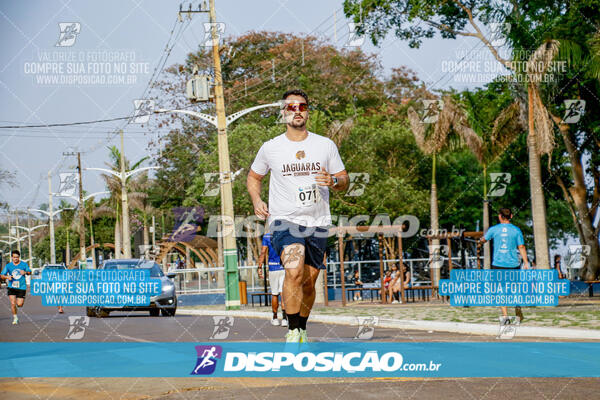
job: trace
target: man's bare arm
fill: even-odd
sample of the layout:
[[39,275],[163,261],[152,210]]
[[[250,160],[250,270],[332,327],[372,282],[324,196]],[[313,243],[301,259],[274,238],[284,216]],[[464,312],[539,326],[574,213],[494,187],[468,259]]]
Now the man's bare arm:
[[338,181],[337,185],[332,186],[332,189],[336,191],[344,191],[348,189],[349,183],[349,178],[348,174],[346,170],[341,171],[341,172],[334,174]]
[[[315,178],[316,182],[321,186],[327,186],[336,191],[343,191],[347,189],[349,185],[349,178],[346,170],[344,170],[332,175],[327,172],[323,167]],[[335,176],[338,180],[337,184],[334,184],[333,177]]]
[[529,264],[527,256],[526,249],[524,245],[519,245],[518,248],[524,263],[524,267],[527,268],[529,267]]
[[266,203],[260,197],[262,178],[263,180],[264,176],[258,174],[251,170],[250,171],[247,178],[247,189],[252,201],[254,209],[255,215],[262,219],[266,219],[269,215],[268,211],[268,207]]

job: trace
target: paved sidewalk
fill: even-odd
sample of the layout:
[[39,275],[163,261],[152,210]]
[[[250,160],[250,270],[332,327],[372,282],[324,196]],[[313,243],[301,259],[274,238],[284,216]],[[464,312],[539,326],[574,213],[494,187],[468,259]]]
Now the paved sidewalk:
[[[344,308],[339,302],[330,302],[330,306],[315,306],[311,317],[312,321],[337,324],[356,325],[358,316],[379,316],[379,326],[392,328],[492,335],[498,335],[498,318],[500,314],[498,307],[453,307],[446,303],[439,301],[398,304],[380,304],[367,301],[349,302]],[[600,297],[570,297],[561,299],[558,307],[523,307],[525,318],[519,329],[519,336],[577,339],[600,339]],[[197,315],[213,315],[217,314],[259,318],[271,318],[270,307],[253,307],[247,306],[241,310],[226,312],[222,304],[212,306],[200,306],[180,307],[177,313]],[[508,311],[514,313],[512,306]]]

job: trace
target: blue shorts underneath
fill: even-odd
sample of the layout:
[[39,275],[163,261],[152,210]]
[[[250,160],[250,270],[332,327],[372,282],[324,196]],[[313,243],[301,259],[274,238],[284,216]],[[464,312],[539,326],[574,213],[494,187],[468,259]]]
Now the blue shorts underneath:
[[275,220],[272,224],[271,228],[272,234],[272,245],[276,252],[281,256],[282,252],[286,246],[293,244],[300,244],[304,246],[305,250],[305,264],[318,269],[325,269],[323,262],[327,244],[327,229],[318,227],[307,227],[282,220]]

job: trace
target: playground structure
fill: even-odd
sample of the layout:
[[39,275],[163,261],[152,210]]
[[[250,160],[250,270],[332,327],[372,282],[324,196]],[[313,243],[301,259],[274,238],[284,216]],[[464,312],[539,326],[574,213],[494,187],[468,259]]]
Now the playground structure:
[[[378,241],[379,271],[380,282],[379,287],[381,301],[382,305],[389,302],[385,287],[381,284],[385,271],[384,264],[392,260],[396,260],[401,278],[405,276],[406,267],[403,258],[403,242],[402,238],[404,230],[402,225],[389,225],[387,226],[346,226],[334,227],[329,230],[329,234],[337,236],[337,243],[340,267],[342,296],[342,305],[346,306],[345,252],[346,240],[362,239],[376,236]],[[476,256],[477,269],[481,269],[481,247],[479,239],[483,236],[483,232],[468,232],[462,231],[445,232],[435,235],[426,235],[429,247],[429,254],[428,267],[430,284],[406,288],[401,283],[400,290],[401,301],[406,302],[406,290],[430,290],[437,298],[438,283],[444,260],[447,259],[447,275],[454,267],[452,252],[452,240],[458,240],[459,253],[462,257],[458,265],[462,268],[467,268],[467,248],[471,247]],[[446,241],[446,245],[439,245],[438,241]],[[327,289],[327,277],[324,284]]]

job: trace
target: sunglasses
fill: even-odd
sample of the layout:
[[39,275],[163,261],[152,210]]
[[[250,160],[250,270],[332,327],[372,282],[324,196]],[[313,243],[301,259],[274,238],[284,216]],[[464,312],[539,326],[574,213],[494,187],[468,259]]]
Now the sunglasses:
[[306,103],[289,103],[291,104],[286,104],[285,109],[287,111],[300,112],[304,112],[308,110],[308,104]]

